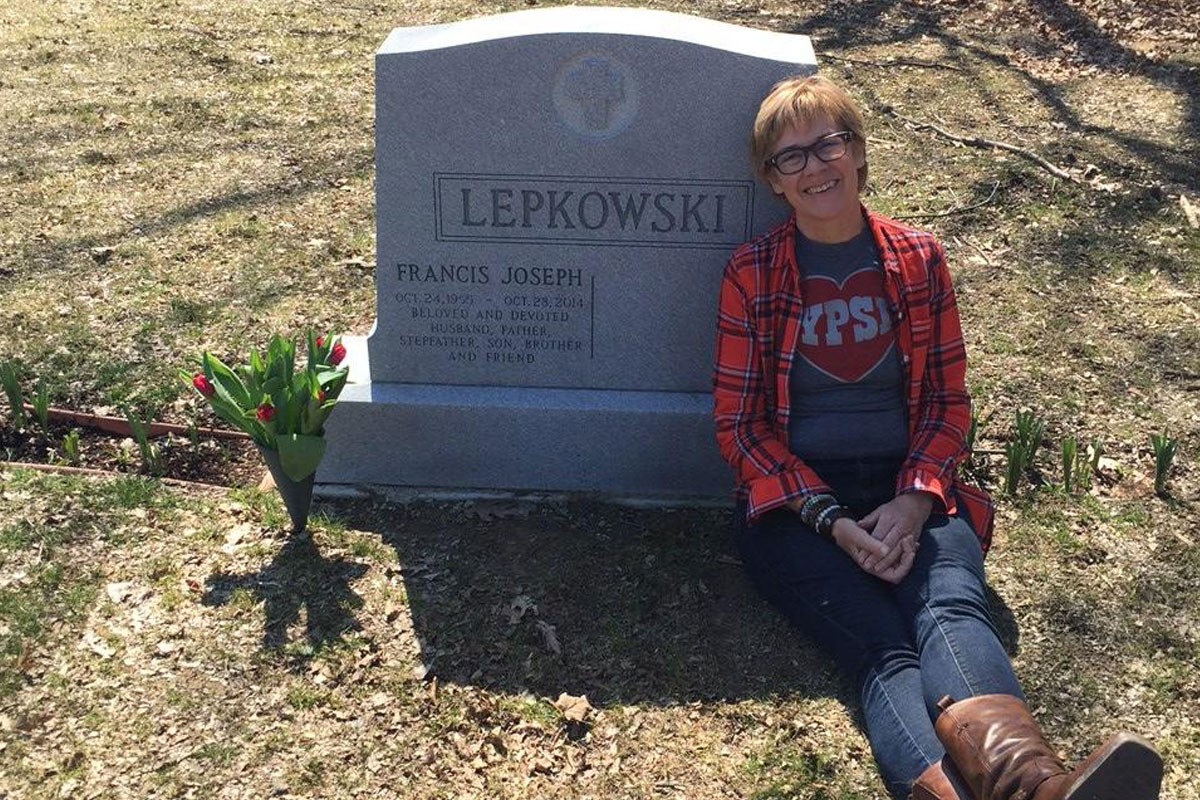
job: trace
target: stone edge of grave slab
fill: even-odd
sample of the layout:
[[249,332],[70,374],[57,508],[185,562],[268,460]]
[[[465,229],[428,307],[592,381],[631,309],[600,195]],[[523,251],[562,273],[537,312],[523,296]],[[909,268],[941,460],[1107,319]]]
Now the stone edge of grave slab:
[[377,55],[446,48],[505,38],[553,34],[592,34],[625,35],[667,39],[790,64],[815,64],[815,55],[810,39],[806,36],[754,29],[716,20],[660,10],[636,8],[563,6],[556,8],[526,10],[435,25],[400,27],[393,30],[379,49]]

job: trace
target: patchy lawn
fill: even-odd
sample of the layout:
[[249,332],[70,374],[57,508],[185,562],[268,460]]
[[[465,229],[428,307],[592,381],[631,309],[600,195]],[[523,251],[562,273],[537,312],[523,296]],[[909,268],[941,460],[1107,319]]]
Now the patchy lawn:
[[[168,474],[247,488],[193,488],[143,478],[129,444],[84,436],[76,463],[125,472],[110,478],[0,470],[0,794],[17,798],[83,797],[722,798],[883,798],[850,695],[817,654],[753,595],[731,553],[721,510],[636,510],[591,504],[322,502],[310,537],[291,539],[277,499],[259,491],[236,446],[174,440]],[[874,207],[933,230],[945,241],[959,291],[981,424],[973,472],[999,495],[1016,410],[1031,407],[1047,424],[1042,451],[1013,497],[1004,496],[989,571],[996,617],[1038,714],[1066,757],[1078,757],[1116,726],[1150,735],[1167,759],[1166,799],[1200,799],[1200,514],[1200,234],[1183,212],[1200,201],[1200,46],[1189,2],[831,2],[809,12],[784,3],[731,0],[654,6],[813,37],[824,68],[863,101],[869,121]],[[185,393],[174,373],[200,348],[242,353],[275,331],[317,327],[365,334],[373,318],[372,53],[392,27],[529,7],[522,5],[263,2],[228,8],[212,4],[11,0],[0,9],[0,175],[0,323],[24,385],[44,383],[55,405],[113,414],[125,406],[183,425],[215,424]],[[64,429],[16,431],[0,408],[2,460],[65,462]],[[1061,490],[1060,441],[1099,442],[1100,466],[1086,492]],[[1180,444],[1164,497],[1156,496],[1149,434],[1167,430]],[[930,127],[1012,144],[1068,172],[1064,181],[1020,154],[959,144]]]

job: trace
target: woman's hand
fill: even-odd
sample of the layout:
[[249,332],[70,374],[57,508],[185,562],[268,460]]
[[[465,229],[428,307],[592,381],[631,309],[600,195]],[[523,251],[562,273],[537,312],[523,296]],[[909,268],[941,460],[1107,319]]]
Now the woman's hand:
[[849,555],[861,569],[880,579],[893,584],[899,583],[911,568],[915,554],[913,550],[900,548],[892,549],[885,543],[877,539],[851,518],[845,518],[835,521],[832,533],[835,543]]
[[932,510],[934,496],[924,492],[908,492],[899,495],[877,508],[858,522],[859,526],[870,533],[872,537],[886,545],[889,553],[879,559],[870,559],[863,565],[866,570],[883,577],[881,573],[896,576],[897,569],[904,560],[909,563],[893,582],[898,582],[907,572],[915,555],[922,529]]
[[[894,584],[899,583],[911,569],[916,553],[916,540],[932,508],[932,496],[921,493],[918,498],[908,494],[899,496],[858,522],[849,517],[836,520],[833,525],[831,535],[834,541],[862,569],[880,579]],[[898,532],[905,528],[896,521],[898,517],[909,519],[915,524],[916,535],[905,537]],[[792,500],[786,504],[794,513],[799,513],[803,500]],[[876,534],[886,530],[893,530],[892,542]],[[887,513],[880,513],[897,503],[900,499],[899,516],[894,508]],[[892,522],[886,529],[880,521],[885,519]],[[913,505],[912,499],[919,501]],[[865,525],[869,520],[872,526]]]
[[889,569],[881,569],[876,566],[891,555],[888,545],[874,537],[851,518],[843,518],[835,521],[832,530],[832,537],[835,543],[854,560],[859,567],[878,578],[893,583],[899,582],[911,567],[912,559],[911,555],[899,554],[897,565]]

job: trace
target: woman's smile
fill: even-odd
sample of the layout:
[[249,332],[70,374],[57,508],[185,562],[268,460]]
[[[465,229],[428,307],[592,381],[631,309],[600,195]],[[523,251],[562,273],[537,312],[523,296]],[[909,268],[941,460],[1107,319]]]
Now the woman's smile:
[[807,194],[821,194],[836,186],[840,182],[836,180],[832,180],[825,183],[803,190]]

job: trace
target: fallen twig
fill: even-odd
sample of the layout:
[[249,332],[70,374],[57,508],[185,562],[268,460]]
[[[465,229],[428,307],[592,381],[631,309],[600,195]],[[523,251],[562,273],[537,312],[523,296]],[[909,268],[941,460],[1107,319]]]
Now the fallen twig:
[[1077,179],[1069,173],[1028,149],[1004,142],[1000,142],[979,137],[960,136],[934,124],[911,119],[900,114],[892,106],[882,106],[881,111],[896,118],[918,130],[930,130],[943,137],[961,144],[982,149],[999,149],[1016,154],[1038,165],[1055,176],[1064,180],[1077,183]]
[[985,251],[976,244],[963,235],[962,237],[955,237],[957,241],[965,243],[974,249],[983,259],[988,266],[993,266],[993,263]]
[[836,55],[828,52],[819,52],[818,56],[829,59],[858,65],[885,68],[899,66],[907,66],[936,69],[942,69],[963,72],[962,68],[950,64],[904,59],[890,59],[883,62],[879,62]]
[[998,180],[994,185],[991,192],[988,197],[981,201],[976,203],[951,209],[946,211],[933,213],[921,214],[908,214],[902,216],[906,219],[929,219],[943,217],[965,212],[978,208],[989,203],[995,196],[999,186]]

